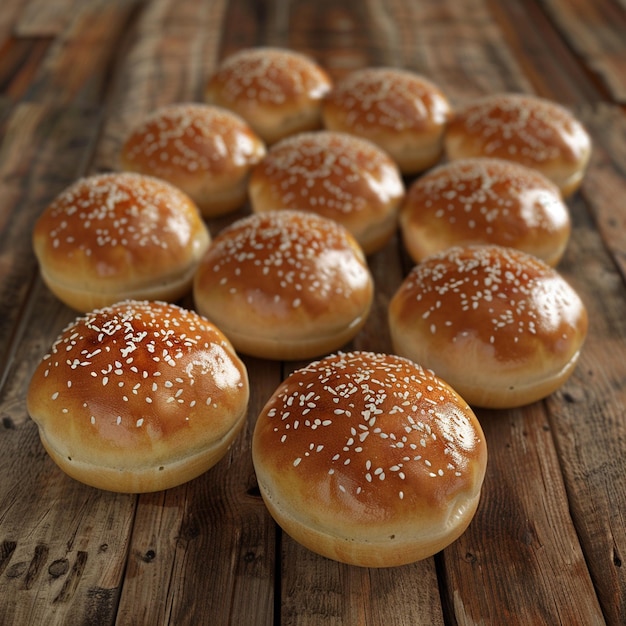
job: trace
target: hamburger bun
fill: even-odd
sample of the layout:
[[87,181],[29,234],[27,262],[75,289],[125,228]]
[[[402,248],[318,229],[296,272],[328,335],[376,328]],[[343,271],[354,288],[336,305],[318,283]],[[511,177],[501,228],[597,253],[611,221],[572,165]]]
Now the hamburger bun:
[[499,159],[474,158],[454,161],[438,166],[415,180],[409,188],[399,216],[400,229],[405,247],[413,260],[418,262],[431,255],[456,245],[481,244],[493,244],[520,249],[541,259],[553,267],[557,265],[566,249],[571,230],[570,214],[557,186],[539,172],[516,163]]
[[222,458],[245,422],[249,392],[246,369],[222,333],[198,314],[168,303],[127,301],[80,316],[62,332],[35,370],[28,389],[27,409],[38,427],[42,443],[54,462],[71,477],[88,485],[105,490],[132,493],[150,492],[174,487],[202,474]]
[[250,199],[253,211],[258,213],[280,209],[292,209],[313,212],[338,222],[350,231],[366,254],[376,252],[386,244],[396,231],[398,212],[405,193],[404,183],[395,162],[376,145],[353,135],[326,130],[300,134],[287,138],[272,146],[265,157],[252,171],[249,187]]
[[199,265],[194,282],[194,297],[197,310],[215,323],[226,335],[239,352],[270,359],[304,359],[321,355],[340,348],[357,334],[367,319],[373,300],[373,283],[364,254],[350,233],[340,225],[316,214],[285,210],[252,215],[239,220],[219,233]]
[[575,369],[587,331],[588,321],[585,306],[576,292],[557,271],[531,255],[514,249],[491,245],[477,245],[452,248],[429,257],[414,267],[391,299],[389,306],[389,322],[392,344],[396,352],[429,368],[451,385],[470,405],[488,408],[512,408],[531,403],[549,395],[563,384]]
[[307,55],[295,51],[273,47],[260,47],[243,49],[225,58],[210,77],[205,88],[205,102],[232,110],[246,120],[268,145],[292,134],[321,128],[321,100],[332,87],[332,81],[324,69]]
[[323,102],[322,115],[325,127],[330,130],[351,133],[371,141],[387,152],[395,161],[404,175],[412,175],[431,167],[439,160],[443,152],[443,139],[447,123],[452,114],[451,106],[444,94],[433,82],[420,75],[407,70],[385,67],[373,67],[353,71],[336,83]]
[[120,166],[124,170],[157,177],[167,181],[187,193],[196,204],[205,218],[210,218],[229,213],[243,206],[247,199],[247,186],[250,169],[266,154],[265,145],[244,120],[230,111],[212,106],[194,103],[177,103],[160,108],[149,115],[129,133],[120,151]]
[[591,153],[591,140],[587,131],[570,111],[556,102],[530,95],[503,93],[484,97],[459,108],[448,125],[445,137],[445,152],[448,159],[453,160],[474,157],[489,157],[511,160],[538,170],[557,185],[564,197],[571,195],[581,184]]
[[81,312],[104,307],[126,299],[156,299],[175,301],[190,291],[197,265],[210,243],[210,234],[196,206],[188,196],[165,181],[133,173],[110,173],[81,178],[60,193],[38,218],[33,231],[33,245],[44,282],[59,299],[72,308]]
[[429,557],[455,541],[466,530],[478,506],[487,460],[487,449],[482,429],[472,410],[454,390],[430,372],[401,356],[363,352],[333,354],[292,373],[279,385],[258,416],[252,440],[252,455],[260,492],[271,515],[287,534],[310,550],[333,560],[365,567],[388,567],[406,564]]

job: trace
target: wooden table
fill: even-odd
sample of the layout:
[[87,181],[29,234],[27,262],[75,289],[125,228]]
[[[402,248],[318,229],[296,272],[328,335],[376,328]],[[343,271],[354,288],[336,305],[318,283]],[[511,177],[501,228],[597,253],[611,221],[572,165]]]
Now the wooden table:
[[[410,625],[624,625],[626,620],[626,109],[626,1],[614,0],[3,0],[0,11],[0,470],[0,624],[268,625],[273,624]],[[56,300],[42,284],[30,244],[33,221],[51,199],[80,175],[113,169],[122,137],[145,113],[164,103],[201,99],[204,81],[221,58],[239,48],[266,44],[289,47],[313,55],[336,78],[367,64],[410,67],[436,81],[456,106],[484,94],[507,90],[535,93],[569,106],[586,124],[594,139],[594,155],[582,189],[568,201],[574,224],[571,242],[559,269],[580,293],[590,312],[590,332],[579,366],[567,385],[544,401],[511,411],[478,411],[488,442],[490,459],[480,507],[467,533],[436,557],[404,567],[372,570],[341,565],[311,553],[280,532],[267,513],[257,489],[250,454],[250,436],[257,413],[280,380],[299,363],[277,363],[245,358],[252,384],[248,426],[224,460],[200,478],[169,491],[137,496],[100,492],[65,477],[46,455],[25,409],[25,394],[33,369],[59,331],[77,315]],[[389,351],[386,304],[410,265],[397,237],[369,260],[377,287],[375,307],[367,326],[350,348]],[[209,224],[214,234],[227,223],[224,219]]]

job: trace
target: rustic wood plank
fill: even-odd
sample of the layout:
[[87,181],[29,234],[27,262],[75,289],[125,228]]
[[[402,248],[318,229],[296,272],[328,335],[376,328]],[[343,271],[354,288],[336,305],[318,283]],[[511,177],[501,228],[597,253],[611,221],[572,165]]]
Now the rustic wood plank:
[[[404,623],[431,625],[443,623],[434,558],[388,572],[340,564],[312,553],[281,532],[282,542],[280,579],[281,623],[291,624]],[[393,64],[397,60],[388,42],[394,37],[389,20],[383,19],[387,10],[382,2],[354,3],[349,6],[338,6],[330,0],[297,2],[291,6],[289,15],[282,18],[289,35],[287,46],[306,53],[320,62],[336,78],[357,67]],[[363,331],[345,349],[360,349],[384,352],[390,349],[387,320],[387,303],[402,277],[398,240],[395,236],[384,249],[369,257],[369,261],[376,286],[375,305]],[[303,363],[288,363],[285,375]],[[279,41],[279,34],[270,41]]]
[[4,95],[16,102],[25,96],[46,53],[50,44],[50,39],[29,40],[10,38],[0,50],[0,89]]
[[226,457],[204,475],[186,485],[161,493],[141,496],[134,526],[128,572],[120,604],[119,614],[123,624],[161,624],[202,623],[209,615],[214,624],[272,624],[274,605],[274,527],[267,519],[265,509],[257,489],[249,451],[251,434],[258,411],[280,379],[279,364],[266,365],[252,359],[246,364],[255,374],[247,427],[234,444]]
[[596,0],[589,2],[578,0],[541,0],[547,12],[549,12],[570,47],[580,55],[589,71],[597,75],[616,103],[626,104],[626,31],[626,7],[617,5],[614,0]]
[[[584,299],[590,318],[589,338],[583,350],[580,363],[571,381],[548,400],[551,427],[554,433],[573,518],[607,623],[616,626],[626,622],[626,574],[623,563],[626,552],[626,525],[624,515],[626,511],[626,420],[623,413],[626,402],[626,361],[623,348],[626,338],[624,278],[606,253],[605,243],[595,229],[595,223],[587,216],[585,203],[578,201],[571,209],[576,213],[579,233],[572,243],[564,261],[571,282]],[[590,177],[602,184],[605,172],[593,169]],[[626,193],[626,179],[621,178],[620,196]]]
[[626,281],[626,213],[624,209],[623,199],[626,192],[626,112],[619,107],[603,105],[581,108],[578,114],[591,133],[594,141],[594,150],[592,155],[590,173],[584,180],[581,192],[595,220],[595,226],[601,234],[604,243],[622,275]]
[[120,41],[132,12],[133,4],[125,0],[95,0],[91,2],[80,2],[67,28],[56,38],[44,62],[29,91],[28,97],[32,100],[50,100],[58,104],[91,105],[100,104],[110,68],[120,45]]
[[338,79],[350,71],[373,64],[380,65],[396,65],[398,60],[393,47],[388,46],[390,35],[385,4],[377,1],[347,4],[342,4],[326,0],[322,2],[308,0],[304,2],[294,3],[290,10],[288,36],[284,45],[301,51],[313,57],[327,69],[332,78]]
[[505,36],[506,41],[524,74],[532,84],[532,89],[537,95],[555,100],[567,106],[578,106],[586,102],[598,100],[599,95],[597,87],[590,78],[587,68],[581,65],[559,33],[551,19],[536,1],[520,0],[509,0],[503,3],[496,0],[489,0],[490,10]]
[[[602,618],[566,504],[565,490],[560,486],[561,499],[553,500],[551,491],[545,489],[545,462],[558,477],[559,459],[549,435],[542,437],[542,444],[549,453],[532,467],[523,462],[529,486],[517,485],[519,465],[508,463],[499,451],[507,449],[506,432],[497,428],[488,428],[487,433],[491,456],[483,501],[476,520],[461,540],[442,553],[447,594],[447,613],[460,623],[475,623],[483,619],[492,624],[506,619],[508,623],[543,623],[548,614],[547,622],[568,623],[562,616],[571,617],[574,623],[595,623]],[[533,83],[527,83],[527,76],[533,78],[532,67],[539,76],[541,64],[551,51],[544,41],[540,48],[538,39],[530,37],[523,27],[530,22],[511,20],[511,13],[495,13],[489,3],[463,3],[458,9],[452,28],[442,37],[447,12],[431,7],[429,27],[433,36],[438,29],[441,41],[465,42],[461,34],[473,29],[471,43],[461,52],[477,60],[475,72],[484,82],[482,88],[488,93],[505,89],[532,90]],[[482,553],[475,572],[494,571],[503,554],[514,558],[521,546],[508,529],[498,528],[498,522],[501,517],[514,523],[528,519],[542,537],[541,558],[527,554],[511,585],[501,588],[494,579],[485,584],[491,595],[486,599],[480,582],[464,568],[464,545],[469,546],[466,553],[472,556],[478,548]],[[441,84],[445,91],[456,93],[446,74],[450,52],[433,43],[427,48],[430,53],[428,74],[443,78]],[[571,97],[574,102],[582,102],[584,97],[597,92],[591,88],[583,71],[572,78],[574,86],[560,96]],[[533,407],[528,407],[510,416],[515,429],[521,431],[541,428],[541,421],[533,416]],[[491,489],[497,489],[509,483],[513,496],[522,500],[506,503],[501,511],[491,510],[492,502]],[[525,42],[523,46],[512,45],[513,58],[493,56],[493,41]],[[414,40],[420,40],[407,17],[397,14],[394,20],[412,33]],[[477,90],[459,93],[458,86],[465,87],[468,82],[455,79],[457,102],[472,96]],[[531,63],[521,52],[527,48],[529,40],[535,48]],[[504,82],[499,73],[505,66],[512,75]],[[572,577],[560,577],[558,585],[556,574],[568,570]],[[406,50],[411,50],[411,39],[407,36],[407,43],[400,39]],[[520,622],[509,622],[509,617],[518,614]],[[554,536],[553,524],[558,525],[560,536]],[[544,576],[547,570],[555,573],[554,579]],[[518,28],[516,37],[511,37],[509,29]],[[485,528],[490,534],[495,527],[499,533],[482,535]],[[545,96],[554,95],[557,90],[546,91]],[[570,563],[576,563],[576,568],[569,570]],[[498,35],[503,24],[508,28]],[[467,8],[468,14],[459,15]],[[433,55],[434,50],[443,54]]]
[[18,20],[21,12],[24,10],[24,5],[23,0],[4,0],[2,6],[2,11],[0,11],[0,50],[5,45],[6,41],[11,39],[15,24]]
[[[622,389],[610,388],[602,408],[598,408],[592,401],[584,402],[587,393],[562,391],[550,400],[551,418],[576,526],[607,621],[612,624],[622,624],[626,613],[622,555],[626,551],[621,513],[626,507],[626,502],[620,480],[611,481],[603,475],[623,476],[624,468],[620,462],[624,457],[624,448],[614,450],[615,442],[624,441],[624,423],[619,418],[624,402]],[[582,268],[595,268],[596,276],[589,275],[589,284],[599,284],[598,272],[606,282],[607,294],[592,293],[585,299],[589,303],[603,303],[592,314],[592,320],[606,327],[611,345],[623,345],[622,319],[602,320],[612,312],[625,309],[621,298],[614,302],[607,293],[623,290],[623,284],[610,269],[599,270],[598,264],[606,248],[624,281],[626,277],[626,225],[620,200],[625,194],[626,154],[624,150],[626,131],[624,113],[620,108],[607,105],[587,106],[579,104],[574,110],[591,132],[594,142],[592,162],[580,194],[586,201],[586,208],[591,214],[603,241],[595,248],[571,255],[570,278],[578,277]],[[531,36],[522,37],[521,33],[536,33],[535,54],[526,58],[525,71],[543,78],[536,82],[544,96],[558,98],[566,102],[593,102],[599,97],[583,68],[567,73],[553,71],[547,72],[546,67],[571,68],[577,66],[573,60],[566,61],[567,50],[557,45],[558,55],[541,52],[540,36],[543,30],[520,29],[521,14],[515,13],[515,29],[528,47]],[[611,348],[598,347],[595,365],[589,368],[590,378],[578,382],[581,389],[596,385],[595,380],[624,378],[622,356],[608,364],[604,361]],[[591,420],[575,421],[576,428],[572,430],[573,415],[598,415]],[[587,344],[596,347],[599,341],[592,326],[593,337]],[[589,520],[593,518],[603,526],[601,531]],[[580,450],[588,451],[583,464],[580,458]],[[536,25],[542,22],[534,15],[531,22]],[[587,226],[591,238],[593,226]],[[585,220],[583,209],[579,219]],[[609,287],[615,280],[617,287]],[[622,57],[620,67],[625,65]]]
[[[2,360],[2,427],[0,443],[3,482],[0,494],[0,539],[6,547],[3,569],[11,575],[2,578],[0,594],[11,601],[2,603],[2,623],[31,623],[64,624],[77,619],[85,623],[114,623],[136,497],[118,496],[90,489],[64,476],[43,452],[35,426],[26,415],[25,398],[30,374],[56,335],[76,314],[58,302],[38,280],[30,240],[33,222],[46,204],[84,170],[98,129],[99,112],[95,106],[100,96],[108,60],[115,50],[116,31],[127,19],[112,7],[105,14],[93,3],[94,15],[84,9],[73,30],[62,35],[49,50],[13,77],[12,85],[28,82],[28,88],[14,89],[14,94],[27,93],[6,120],[0,157],[2,280],[0,284]],[[86,70],[81,72],[75,54],[82,56]],[[40,59],[43,67],[33,72]]]
[[[489,449],[489,462],[479,509],[470,527],[460,539],[442,553],[445,576],[449,582],[447,602],[460,626],[480,623],[522,626],[529,624],[603,624],[604,620],[568,510],[564,488],[545,410],[540,402],[519,411],[478,411]],[[501,566],[503,562],[508,564],[505,581]]]
[[530,91],[532,86],[509,47],[506,36],[492,16],[487,0],[469,0],[463,3],[452,0],[429,0],[425,2],[394,0],[389,3],[390,21],[396,26],[397,32],[392,39],[399,50],[401,65],[421,73],[435,81],[449,97],[453,104],[460,105],[482,95],[496,91]]
[[[248,427],[223,461],[205,475],[188,484],[166,493],[140,496],[133,533],[128,574],[119,605],[119,615],[124,623],[199,623],[209,615],[214,623],[271,623],[273,617],[274,527],[257,492],[249,451],[251,433],[258,411],[281,379],[280,363],[261,364],[252,360],[255,375],[252,385]],[[225,3],[169,2],[153,2],[137,21],[138,45],[128,49],[109,100],[111,115],[108,119],[95,163],[98,169],[115,168],[118,148],[129,126],[157,106],[171,102],[198,98],[210,68],[216,63]],[[240,216],[240,212],[208,223],[214,235],[228,223]],[[187,297],[182,304],[191,307],[194,303]]]
[[444,622],[440,606],[436,575],[431,559],[400,567],[377,569],[355,567],[332,561],[308,551],[287,536],[283,536],[283,562],[289,565],[289,570],[283,572],[281,603],[282,615],[280,623],[292,626],[316,626],[323,624],[330,626],[343,626],[347,624],[398,626],[409,624],[416,626],[442,626]]
[[[89,109],[99,97],[106,65],[114,51],[116,29],[125,22],[126,14],[115,11],[113,5],[103,14],[96,2],[93,15],[83,10],[76,29],[63,35],[61,45],[56,43],[48,51],[36,75],[30,63],[25,74],[20,71],[12,84],[32,78],[34,86],[16,90],[27,92],[30,101],[47,100],[48,104],[29,104],[25,99],[8,118],[3,135],[3,149],[0,155],[0,183],[3,193],[3,203],[0,218],[3,227],[0,235],[3,241],[1,261],[5,279],[0,287],[0,306],[6,307],[0,323],[0,341],[6,340],[11,332],[34,267],[29,235],[35,219],[48,202],[77,176],[84,172],[86,157],[97,129],[97,113]],[[94,62],[85,64],[87,71],[68,72],[68,66],[76,65],[75,54],[84,59],[91,58]],[[89,53],[95,41],[97,54]],[[77,100],[84,100],[84,108],[78,107]],[[63,82],[70,73],[69,83]]]
[[265,41],[263,33],[263,16],[267,10],[264,2],[256,0],[229,0],[223,19],[222,34],[217,62],[239,50],[260,45]]
[[0,215],[0,326],[0,381],[2,381],[19,342],[24,323],[28,323],[22,316],[30,287],[37,272],[36,262],[32,251],[31,234],[34,222],[42,209],[66,186],[71,182],[84,165],[95,127],[93,112],[70,107],[61,109],[46,104],[20,103],[7,120],[3,149],[0,153],[0,193],[2,200]]
[[72,623],[113,624],[128,547],[128,538],[133,517],[135,497],[101,492],[82,485],[63,474],[49,458],[40,443],[36,425],[28,417],[25,406],[26,391],[32,371],[59,332],[76,314],[60,304],[42,284],[38,283],[33,290],[32,314],[19,347],[19,357],[12,362],[0,392],[2,427],[0,431],[0,474],[3,480],[0,495],[0,545],[4,546],[3,575],[0,579],[0,624],[46,623],[51,625]]
[[16,37],[51,37],[58,35],[64,31],[78,8],[78,0],[60,0],[53,3],[46,0],[28,0],[25,4],[24,8],[15,24],[14,33]]

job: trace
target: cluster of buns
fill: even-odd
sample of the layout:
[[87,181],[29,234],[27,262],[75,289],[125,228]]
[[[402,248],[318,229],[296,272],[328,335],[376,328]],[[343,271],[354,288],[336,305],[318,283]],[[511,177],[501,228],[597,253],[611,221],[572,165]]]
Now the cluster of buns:
[[[270,47],[242,50],[225,59],[207,80],[203,103],[178,103],[156,110],[131,129],[119,153],[120,172],[82,178],[59,195],[38,219],[32,239],[44,282],[65,303],[84,314],[62,333],[32,376],[27,405],[51,458],[72,477],[105,490],[138,492],[169,488],[199,475],[222,458],[245,422],[249,396],[247,372],[237,353],[268,359],[320,359],[296,370],[276,390],[258,416],[252,442],[253,462],[263,498],[276,521],[299,542],[324,556],[355,565],[375,567],[398,565],[430,556],[456,539],[470,523],[479,502],[488,450],[472,406],[507,408],[533,402],[552,392],[573,373],[587,330],[587,315],[579,296],[555,270],[567,246],[572,224],[564,198],[579,187],[590,156],[589,135],[567,109],[537,97],[501,93],[455,110],[437,84],[413,72],[391,68],[365,68],[334,82],[321,66],[304,54]],[[376,296],[366,257],[382,249],[397,232],[415,265],[389,302],[388,319],[394,354],[340,351],[364,326]],[[205,220],[224,216],[233,220],[212,237]],[[195,311],[171,303],[191,294]]]

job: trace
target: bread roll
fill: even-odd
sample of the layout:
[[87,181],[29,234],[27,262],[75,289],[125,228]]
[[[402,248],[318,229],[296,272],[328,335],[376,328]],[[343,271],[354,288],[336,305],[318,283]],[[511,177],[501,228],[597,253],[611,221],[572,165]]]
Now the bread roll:
[[457,111],[453,119],[449,122],[445,138],[445,152],[449,160],[481,156],[511,160],[538,170],[557,185],[564,197],[571,195],[581,184],[591,153],[591,139],[585,128],[568,109],[552,101],[528,95],[506,93],[487,96],[470,103]]
[[221,332],[197,314],[167,303],[128,301],[80,316],[62,332],[34,372],[27,394],[27,409],[37,425],[43,445],[55,463],[72,478],[97,488],[118,492],[139,493],[166,489],[195,478],[220,460],[242,427],[246,418],[249,390],[246,370]]
[[399,218],[403,241],[410,256],[416,262],[455,245],[480,244],[490,243],[520,249],[541,259],[552,266],[557,265],[566,248],[571,230],[570,214],[557,186],[539,172],[516,163],[499,159],[474,158],[455,161],[437,167],[415,180],[409,188]]
[[464,532],[477,510],[487,461],[487,446],[478,420],[462,398],[435,375],[408,360],[394,355],[355,352],[331,355],[291,374],[275,391],[259,415],[253,435],[252,455],[260,492],[273,518],[292,538],[318,554],[348,564],[369,567],[388,567],[410,563],[430,556],[448,546]]
[[452,112],[450,103],[439,87],[429,80],[413,72],[396,68],[372,67],[354,71],[336,83],[325,99],[322,108],[322,115],[325,127],[330,130],[351,133],[372,141],[387,152],[395,160],[403,174],[410,175],[420,172],[434,165],[442,156],[444,131]]
[[247,186],[250,169],[266,154],[265,145],[244,120],[233,113],[217,107],[193,103],[177,103],[160,108],[152,113],[132,130],[121,148],[120,163],[122,169],[157,177],[169,182],[189,195],[205,217],[216,217],[233,211],[241,207],[247,199]]
[[272,47],[260,47],[240,50],[224,59],[209,79],[205,88],[205,102],[230,109],[243,117],[266,143],[270,144],[294,133],[321,128],[321,100],[332,87],[332,82],[326,71],[309,56],[295,51]]
[[531,403],[552,393],[568,379],[576,366],[587,331],[588,321],[585,306],[573,288],[554,269],[532,256],[518,250],[490,245],[451,248],[428,258],[413,268],[393,297],[389,306],[389,324],[394,350],[430,369],[455,388],[470,405],[491,408],[511,408]]
[[253,215],[239,220],[218,235],[200,263],[194,282],[194,297],[197,310],[210,319],[224,332],[238,351],[259,357],[274,359],[304,359],[324,354],[341,347],[357,334],[367,319],[373,299],[373,282],[363,253],[354,239],[345,228],[326,218],[310,213],[285,210]]
[[210,234],[196,206],[186,194],[164,181],[133,173],[111,173],[82,178],[64,190],[44,211],[34,226],[33,244],[44,281],[53,293],[67,305],[81,312],[106,306],[125,299],[157,299],[173,301],[190,291],[197,264],[210,244]]
[[313,212],[334,220],[347,228],[353,235],[367,255],[376,252],[385,245],[397,230],[397,214],[405,193],[404,184],[397,166],[385,152],[370,142],[349,134],[329,131],[318,131],[299,134],[281,141],[270,148],[266,156],[252,171],[249,188],[250,199],[253,211],[258,213],[278,209],[293,209]]

